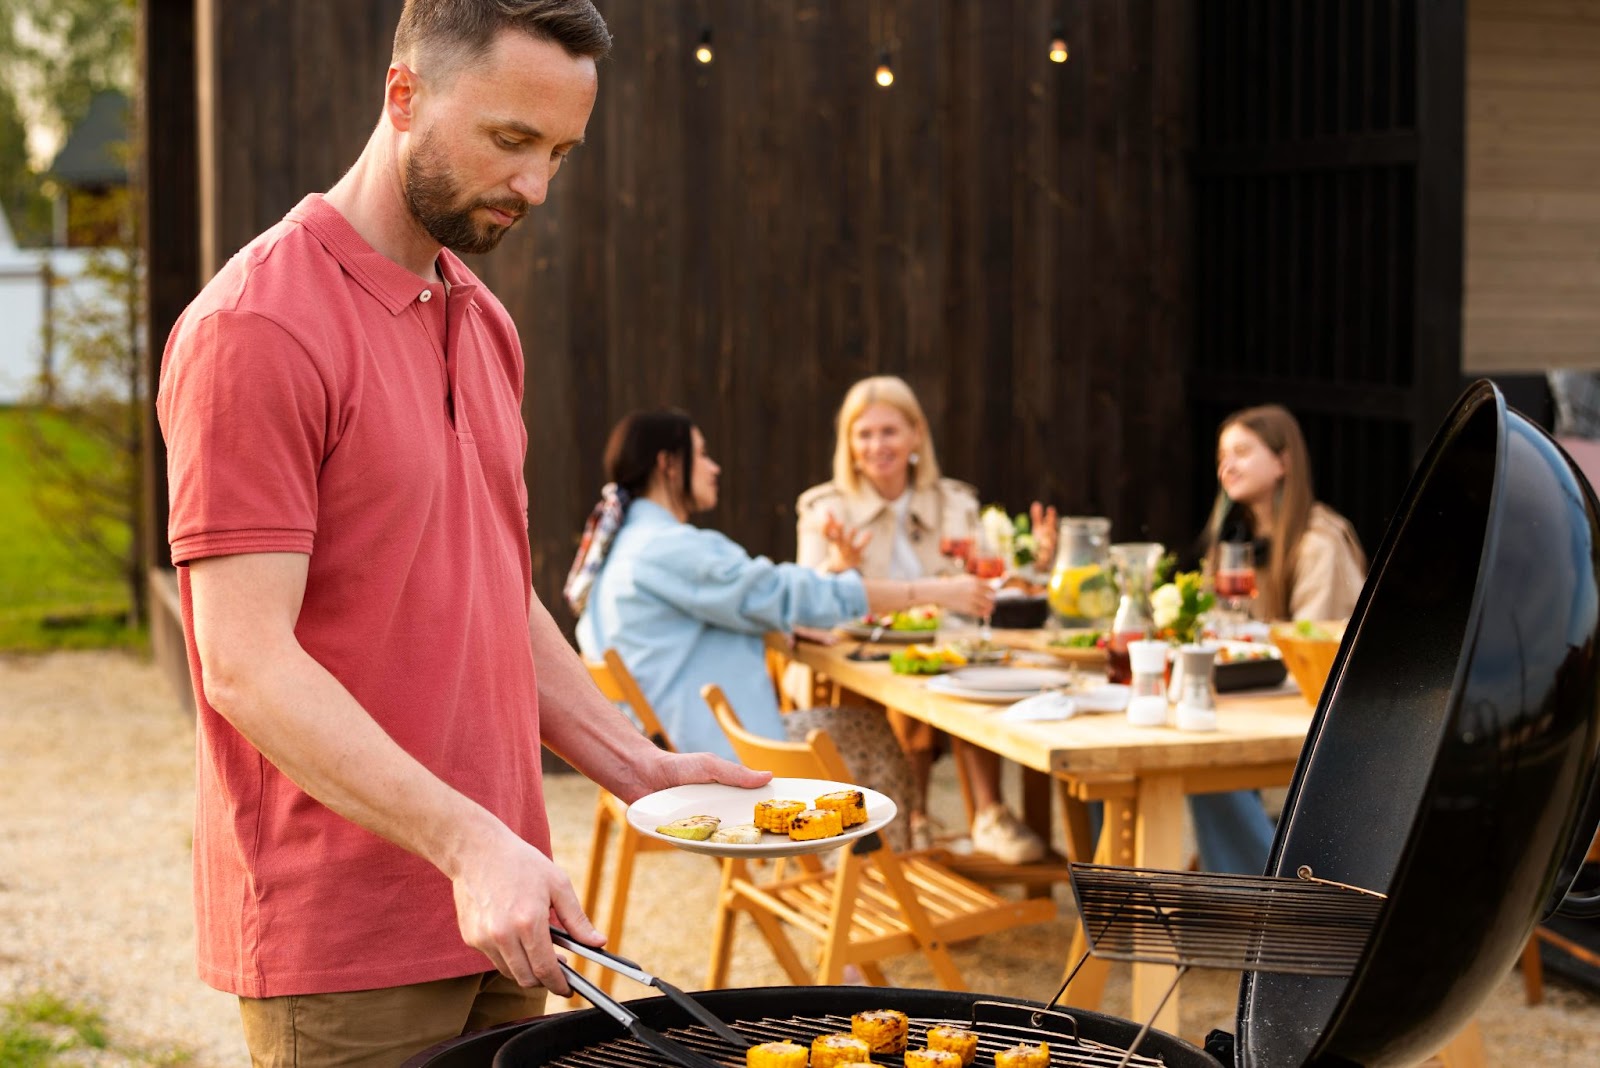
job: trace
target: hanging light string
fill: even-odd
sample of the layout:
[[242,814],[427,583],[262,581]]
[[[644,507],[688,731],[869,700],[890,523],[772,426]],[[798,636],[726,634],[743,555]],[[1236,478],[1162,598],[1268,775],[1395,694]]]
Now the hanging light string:
[[1063,22],[1058,18],[1051,23],[1051,38],[1048,55],[1050,60],[1055,63],[1060,64],[1067,62],[1069,55]]
[[702,65],[710,65],[714,59],[714,53],[712,47],[712,30],[708,27],[704,27],[694,52],[695,59]]

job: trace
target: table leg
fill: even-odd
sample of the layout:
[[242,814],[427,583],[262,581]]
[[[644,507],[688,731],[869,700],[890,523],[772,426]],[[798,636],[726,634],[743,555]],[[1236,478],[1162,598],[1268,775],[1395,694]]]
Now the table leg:
[[[1181,776],[1169,774],[1147,774],[1140,777],[1133,843],[1134,866],[1144,868],[1177,869],[1182,866],[1182,838],[1185,798]],[[1132,967],[1131,1019],[1141,1022],[1149,1019],[1172,983],[1176,970],[1166,965],[1135,963]],[[1154,1021],[1154,1027],[1172,1034],[1178,1034],[1180,991],[1173,991]]]
[[[1128,866],[1132,864],[1135,850],[1136,804],[1130,800],[1118,799],[1104,802],[1104,821],[1094,856],[1094,863],[1105,865]],[[1090,957],[1082,966],[1064,994],[1064,1004],[1093,1011],[1100,1008],[1110,966],[1109,961]],[[1067,969],[1063,979],[1077,966],[1087,952],[1087,945],[1081,921],[1075,926],[1067,957]]]

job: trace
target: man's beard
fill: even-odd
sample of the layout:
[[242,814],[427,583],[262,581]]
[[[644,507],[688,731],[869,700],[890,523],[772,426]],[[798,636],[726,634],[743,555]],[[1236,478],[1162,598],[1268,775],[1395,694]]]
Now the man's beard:
[[[494,250],[509,229],[527,210],[528,204],[520,198],[498,200],[482,199],[463,204],[458,185],[438,149],[433,133],[429,131],[420,138],[405,162],[404,193],[410,212],[427,233],[443,247],[462,254],[479,254]],[[511,224],[479,224],[473,217],[473,212],[480,207],[494,208],[515,217]]]

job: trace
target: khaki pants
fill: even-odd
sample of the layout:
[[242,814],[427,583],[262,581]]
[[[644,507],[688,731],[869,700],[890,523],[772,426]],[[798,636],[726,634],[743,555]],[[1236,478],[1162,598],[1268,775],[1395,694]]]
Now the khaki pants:
[[547,991],[543,987],[522,988],[496,971],[405,986],[363,991],[239,999],[243,1028],[254,1068],[395,1068],[410,1056],[437,1043],[472,1031],[543,1014]]

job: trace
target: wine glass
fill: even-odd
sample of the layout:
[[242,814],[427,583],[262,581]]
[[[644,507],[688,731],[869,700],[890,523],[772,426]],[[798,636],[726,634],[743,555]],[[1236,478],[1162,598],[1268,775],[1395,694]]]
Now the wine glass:
[[940,554],[950,561],[950,573],[958,574],[969,569],[968,565],[974,554],[976,540],[972,537],[943,536],[940,540],[939,548]]
[[1250,608],[1257,594],[1257,586],[1253,544],[1249,542],[1221,542],[1218,546],[1217,564],[1214,579],[1215,592],[1224,607],[1228,633],[1223,637],[1231,637],[1237,628],[1249,615]]
[[[967,569],[969,573],[986,582],[993,588],[998,588],[1006,572],[1005,560],[986,539],[972,552],[967,561]],[[981,621],[980,640],[986,644],[992,640],[992,613],[984,615]]]

